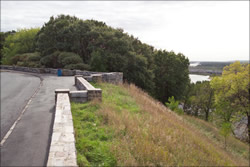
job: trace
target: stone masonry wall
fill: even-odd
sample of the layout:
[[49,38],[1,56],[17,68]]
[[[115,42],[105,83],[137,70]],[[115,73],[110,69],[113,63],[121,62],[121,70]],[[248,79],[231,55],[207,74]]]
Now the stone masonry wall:
[[[123,81],[123,73],[121,72],[97,72],[85,71],[77,70],[61,69],[62,71],[62,75],[65,76],[83,75],[83,77],[87,79],[89,81],[98,81],[100,80],[104,82],[114,83],[115,84],[122,83]],[[26,72],[36,73],[45,74],[52,74],[57,75],[57,69],[49,68],[33,68],[17,66],[14,66],[0,65],[0,69],[11,70]]]
[[87,100],[89,101],[95,99],[102,100],[102,90],[98,88],[94,88],[91,84],[80,75],[76,75],[78,76],[75,76],[75,83],[76,87],[80,90],[86,90],[87,92]]
[[55,117],[51,142],[48,159],[47,166],[77,166],[76,154],[75,143],[74,132],[72,116],[71,111],[71,107],[69,97],[69,90],[67,89],[63,89],[61,90],[57,90],[55,91],[56,95],[56,104]]

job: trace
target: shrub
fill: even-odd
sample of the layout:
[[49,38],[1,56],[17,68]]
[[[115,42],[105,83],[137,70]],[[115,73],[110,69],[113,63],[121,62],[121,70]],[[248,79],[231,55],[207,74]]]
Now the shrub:
[[34,52],[36,53],[27,53],[28,57],[27,60],[30,61],[40,61],[41,57],[39,52]]
[[220,134],[225,137],[223,138],[225,139],[224,142],[224,146],[226,149],[227,143],[227,138],[231,131],[231,123],[229,122],[224,122],[221,127],[220,130]]
[[40,67],[40,61],[39,63],[41,56],[40,58],[40,53],[38,52],[33,52],[35,53],[30,53],[18,54],[13,57],[12,56],[12,61],[14,65],[22,66],[31,67]]
[[179,107],[179,101],[175,100],[173,96],[168,99],[169,103],[167,102],[165,103],[168,108],[170,108],[170,109],[178,114],[183,114],[183,110],[180,108]]
[[60,52],[58,51],[55,52],[49,55],[45,56],[42,58],[41,57],[40,63],[46,67],[55,68],[60,68],[62,67],[60,63],[59,64],[58,59]]
[[89,70],[90,68],[91,67],[87,64],[82,63],[78,63],[76,64],[70,64],[65,66],[64,68],[68,69],[81,70]]
[[79,57],[81,56],[75,55],[71,55],[73,56],[69,56],[62,59],[62,65],[64,66],[72,64],[76,64],[81,63],[83,62],[81,58]]
[[[62,64],[63,66],[67,65],[72,64],[82,63],[83,62],[81,58],[78,54],[71,52],[60,52],[59,56],[58,57],[58,63]],[[72,58],[69,58],[70,57]]]

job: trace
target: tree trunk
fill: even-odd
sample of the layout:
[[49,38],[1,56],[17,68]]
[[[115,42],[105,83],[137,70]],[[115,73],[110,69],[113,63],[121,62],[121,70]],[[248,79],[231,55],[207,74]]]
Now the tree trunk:
[[198,109],[195,109],[195,112],[194,114],[197,118],[198,116]]
[[227,146],[226,143],[226,139],[227,137],[225,135],[225,150]]
[[209,112],[209,108],[205,113],[205,120],[208,121]]

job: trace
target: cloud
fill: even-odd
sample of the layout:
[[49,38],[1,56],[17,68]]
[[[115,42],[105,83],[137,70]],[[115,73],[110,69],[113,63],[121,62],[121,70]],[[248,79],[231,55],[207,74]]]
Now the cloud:
[[249,2],[216,2],[200,1],[198,2],[188,1],[115,1],[27,1],[1,1],[1,31],[6,31],[20,28],[41,27],[52,15],[56,16],[60,14],[66,14],[73,15],[82,19],[94,19],[105,22],[109,25],[116,28],[123,28],[125,32],[132,34],[144,42],[161,49],[173,50],[176,52],[181,52],[188,56],[190,60],[223,60],[248,59],[249,55]]

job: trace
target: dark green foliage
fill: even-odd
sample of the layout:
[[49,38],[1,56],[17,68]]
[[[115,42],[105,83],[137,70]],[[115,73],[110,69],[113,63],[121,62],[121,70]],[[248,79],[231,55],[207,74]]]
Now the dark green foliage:
[[209,118],[209,115],[213,112],[214,108],[214,92],[211,87],[209,81],[204,81],[202,82],[198,82],[194,84],[194,83],[189,84],[188,89],[186,89],[185,96],[184,101],[183,99],[184,105],[184,111],[188,114],[204,118],[207,122]]
[[[46,67],[58,68],[62,68],[75,69],[74,67],[80,67],[82,69],[86,69],[88,68],[87,65],[84,65],[82,60],[79,55],[76,54],[72,52],[61,52],[57,51],[49,55],[45,56],[41,58],[41,64],[45,66]],[[76,65],[77,64],[79,65]]]
[[28,61],[34,61],[39,62],[41,58],[40,53],[36,52],[35,53],[31,53],[28,58]]
[[75,17],[72,17],[68,15],[67,16],[63,15],[59,15],[57,18],[51,17],[48,23],[45,24],[42,28],[38,35],[37,45],[42,54],[42,56],[47,56],[45,55],[51,54],[56,51],[74,52],[75,53],[79,55],[83,60],[86,63],[89,56],[89,52],[87,52],[88,43],[90,40],[89,35],[90,29],[88,24],[81,20]]
[[58,62],[58,58],[60,53],[61,52],[57,51],[53,53],[46,56],[43,56],[41,59],[41,64],[46,67],[55,68],[62,68],[62,65]]
[[[62,65],[64,66],[72,64],[82,63],[82,59],[77,55],[76,54],[72,54],[71,56],[64,57],[60,57]],[[60,55],[62,55],[61,53]]]
[[105,59],[103,58],[104,56],[105,55],[101,53],[103,52],[98,51],[95,51],[91,53],[91,60],[90,62],[91,70],[96,71],[102,71],[104,72],[108,70],[106,70],[106,66]]
[[153,79],[154,75],[152,71],[153,70],[147,69],[148,64],[147,60],[144,56],[140,55],[135,55],[134,53],[130,53],[130,54],[128,57],[128,63],[126,68],[124,72],[124,76],[127,80],[129,83],[133,83],[142,88],[146,90],[150,93],[152,94],[154,87]]
[[155,95],[159,100],[163,102],[167,101],[168,98],[173,96],[178,100],[182,99],[183,97],[183,93],[185,90],[189,82],[189,70],[188,72],[189,61],[185,56],[181,54],[177,54],[177,55],[173,52],[161,51],[157,51],[154,57],[155,59],[155,65],[154,72],[155,78],[154,80],[156,88],[155,89]]
[[90,66],[87,64],[82,63],[79,63],[75,64],[70,64],[63,67],[67,69],[82,70],[90,70]]
[[[163,102],[167,101],[168,97],[174,96],[177,99],[182,99],[184,89],[185,91],[185,86],[188,82],[188,59],[181,54],[176,55],[174,52],[158,51],[153,48],[153,47],[143,43],[136,38],[123,32],[124,31],[120,28],[115,29],[106,25],[105,23],[93,20],[83,20],[67,15],[60,15],[56,17],[51,17],[49,21],[45,23],[39,32],[29,30],[33,32],[27,35],[32,41],[28,52],[40,51],[41,55],[40,63],[43,67],[54,68],[59,68],[76,69],[109,72],[123,72],[124,76],[124,80],[130,83],[134,83],[141,88],[145,90]],[[5,64],[16,64],[18,61],[11,62],[12,59],[8,58],[20,54],[27,53],[28,51],[23,52],[21,45],[17,45],[15,50],[7,49],[5,53],[9,52]],[[38,60],[32,57],[31,60]],[[4,43],[8,46],[8,42]]]
[[5,41],[8,35],[14,34],[17,32],[13,30],[12,31],[4,32],[0,32],[0,64],[2,64],[3,54],[4,53],[3,50]]

